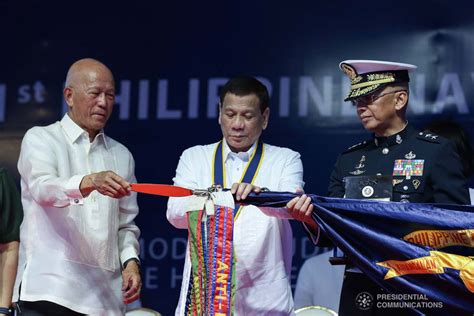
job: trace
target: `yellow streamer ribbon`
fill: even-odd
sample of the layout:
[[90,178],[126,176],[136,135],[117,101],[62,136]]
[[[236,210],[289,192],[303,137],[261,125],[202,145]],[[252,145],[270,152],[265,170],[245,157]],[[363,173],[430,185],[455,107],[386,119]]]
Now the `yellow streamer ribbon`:
[[436,251],[430,251],[430,256],[423,257],[404,261],[394,260],[389,260],[377,263],[378,265],[389,269],[384,278],[385,280],[396,277],[411,274],[439,274],[444,273],[444,269],[447,268],[455,269],[460,271],[460,277],[466,287],[470,292],[474,293],[474,262],[473,257],[468,257]]

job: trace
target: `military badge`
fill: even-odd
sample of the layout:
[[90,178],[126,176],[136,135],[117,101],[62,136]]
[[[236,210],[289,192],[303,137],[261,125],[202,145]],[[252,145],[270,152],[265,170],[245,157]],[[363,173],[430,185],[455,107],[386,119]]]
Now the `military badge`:
[[400,135],[398,133],[396,136],[396,140],[395,140],[397,144],[401,144],[403,140],[402,139]]
[[414,154],[411,150],[409,153],[405,155],[405,158],[410,160],[416,158],[416,154]]
[[[438,137],[439,136],[434,134],[428,133],[423,136],[426,138],[428,138],[432,140],[436,140]],[[419,134],[421,135],[424,133]]]
[[362,190],[362,195],[367,198],[371,197],[374,193],[374,188],[371,186],[365,186]]
[[416,179],[412,181],[413,185],[415,189],[419,189],[418,188],[421,183],[419,180]]
[[366,171],[364,170],[357,169],[357,170],[350,172],[349,173],[353,175],[360,175],[364,173]]
[[395,186],[400,183],[403,182],[403,179],[394,179],[392,180],[393,186]]
[[356,72],[355,68],[348,64],[344,63],[341,66],[342,71],[352,80],[356,78],[357,76],[357,70]]
[[424,161],[423,159],[413,160],[408,160],[398,159],[400,160],[395,160],[394,165],[393,172],[392,176],[404,176],[407,180],[411,178],[411,176],[423,176]]
[[364,167],[365,165],[363,163],[365,160],[365,156],[363,155],[360,160],[358,165],[355,166],[356,169],[360,169]]

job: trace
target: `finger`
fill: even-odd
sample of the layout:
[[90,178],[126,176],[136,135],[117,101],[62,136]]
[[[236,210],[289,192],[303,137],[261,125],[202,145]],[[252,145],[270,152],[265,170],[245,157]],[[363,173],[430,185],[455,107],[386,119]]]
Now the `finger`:
[[256,187],[251,184],[247,184],[245,187],[241,197],[242,199],[246,199],[249,193],[253,191]]
[[299,211],[302,207],[302,205],[303,205],[306,198],[306,196],[304,193],[299,199],[294,208]]
[[114,188],[117,192],[119,192],[121,196],[125,196],[128,192],[128,189],[127,189],[129,185],[128,183],[118,176],[114,175],[115,176],[112,176],[107,179],[107,183],[110,187]]
[[125,191],[127,191],[131,190],[131,186],[129,182],[128,182],[124,179],[116,174],[114,174],[113,178],[115,182],[119,184]]
[[294,219],[297,220],[299,220],[299,211],[297,210],[295,210],[295,206],[299,199],[299,197],[295,197],[287,203],[287,207],[289,215]]
[[238,201],[240,200],[243,193],[245,189],[245,187],[248,185],[245,183],[239,183],[237,188],[236,195],[236,200]]
[[128,288],[126,290],[123,294],[124,299],[128,299],[138,294],[140,294],[139,293],[141,286],[140,278],[136,276],[132,276],[129,280],[128,284]]
[[[104,184],[104,187],[113,195],[108,195],[114,198],[121,198],[131,193],[131,191],[125,187],[122,186],[125,185],[129,185],[129,183],[123,180],[123,179],[116,175],[111,172],[109,176],[106,180]],[[117,181],[120,180],[119,182]]]
[[231,193],[234,194],[235,194],[238,188],[239,184],[240,183],[234,183],[231,188]]
[[293,211],[293,209],[299,199],[299,197],[296,197],[294,198],[288,202],[286,206],[289,210]]
[[124,302],[125,304],[129,304],[133,302],[138,299],[139,299],[140,295],[139,291],[138,293],[137,291],[135,294],[127,298],[124,298]]
[[138,287],[137,285],[133,286],[132,285],[128,287],[123,294],[123,296],[126,300],[127,299],[133,296],[138,293]]
[[99,190],[98,190],[101,194],[109,196],[113,198],[116,198],[118,194],[118,192],[113,188],[109,186],[104,186],[104,187]]
[[125,195],[127,192],[120,184],[116,182],[112,179],[108,179],[106,186],[107,190],[115,194]]
[[311,198],[307,197],[308,198],[304,199],[304,202],[299,211],[299,216],[301,220],[306,220],[307,218],[308,209],[311,204]]
[[98,192],[103,195],[108,196],[109,196],[113,197],[109,191],[104,189],[105,188],[100,187],[102,188],[98,188],[97,191]]
[[305,215],[306,217],[310,217],[312,220],[312,214],[314,209],[314,205],[312,204],[310,204],[307,211],[306,211]]
[[115,198],[121,198],[127,195],[128,195],[129,192],[125,189],[121,187],[119,188],[121,189],[116,190]]
[[133,284],[133,278],[131,274],[129,273],[125,273],[125,275],[123,278],[123,282],[124,286],[122,288],[123,293],[122,294],[124,298],[128,297]]
[[131,184],[127,181],[123,180],[122,187],[128,192],[126,193],[131,192]]
[[302,211],[305,212],[306,212],[309,206],[313,204],[311,204],[312,201],[310,197],[307,197],[304,201],[302,208]]
[[296,189],[296,192],[294,193],[300,194],[304,194],[304,192],[303,188],[298,186]]
[[129,275],[127,274],[122,276],[122,289],[121,289],[123,293],[128,287],[129,279]]

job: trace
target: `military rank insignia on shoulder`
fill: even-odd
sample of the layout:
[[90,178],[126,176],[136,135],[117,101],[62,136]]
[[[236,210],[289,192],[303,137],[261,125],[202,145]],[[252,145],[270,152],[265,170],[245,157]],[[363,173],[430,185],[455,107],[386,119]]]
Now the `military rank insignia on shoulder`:
[[351,146],[344,151],[343,153],[346,153],[357,150],[364,147],[368,144],[368,141],[365,141],[361,142]]
[[418,133],[417,138],[423,140],[434,143],[440,143],[440,136],[432,132],[428,131],[423,131]]

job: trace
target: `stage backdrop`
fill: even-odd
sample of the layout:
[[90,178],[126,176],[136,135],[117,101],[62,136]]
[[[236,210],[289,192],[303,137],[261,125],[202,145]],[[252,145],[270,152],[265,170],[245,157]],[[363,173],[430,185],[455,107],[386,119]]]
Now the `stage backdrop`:
[[[147,5],[104,3],[66,5],[54,8],[38,1],[16,1],[2,8],[0,63],[0,163],[8,167],[18,180],[16,165],[21,140],[26,130],[35,125],[47,125],[61,118],[66,108],[62,100],[62,89],[67,69],[77,59],[87,57],[98,58],[109,66],[117,78],[117,103],[105,132],[129,147],[136,160],[136,175],[140,182],[171,183],[181,152],[190,146],[214,142],[220,139],[220,129],[217,123],[219,87],[230,77],[240,74],[249,74],[259,77],[271,91],[271,113],[269,127],[262,138],[268,143],[291,148],[301,153],[305,172],[306,192],[325,195],[329,174],[338,154],[346,148],[371,136],[361,128],[351,104],[342,102],[349,82],[338,69],[338,63],[345,59],[378,59],[411,63],[420,67],[412,75],[409,121],[420,128],[434,118],[450,116],[462,123],[473,134],[474,88],[474,26],[472,1],[398,1],[394,4],[372,0],[364,2],[343,1],[317,2],[242,1],[226,4],[151,2]],[[166,198],[139,195],[140,213],[136,221],[142,230],[141,242],[143,269],[142,305],[157,309],[165,315],[171,315],[178,299],[186,242],[186,232],[172,227],[166,220]],[[296,282],[296,276],[302,261],[317,251],[306,238],[300,226],[295,224],[294,254],[292,282]]]

